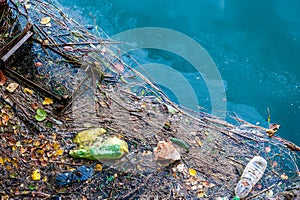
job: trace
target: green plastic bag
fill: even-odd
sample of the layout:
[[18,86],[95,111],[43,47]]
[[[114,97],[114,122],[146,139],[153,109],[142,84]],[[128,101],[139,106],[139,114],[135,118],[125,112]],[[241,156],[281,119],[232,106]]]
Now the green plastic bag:
[[111,160],[120,159],[124,154],[128,152],[128,145],[125,141],[120,139],[115,136],[111,137],[104,135],[106,129],[100,128],[91,129],[78,133],[74,138],[74,142],[78,144],[80,148],[69,151],[69,155],[76,158],[82,158],[92,160]]

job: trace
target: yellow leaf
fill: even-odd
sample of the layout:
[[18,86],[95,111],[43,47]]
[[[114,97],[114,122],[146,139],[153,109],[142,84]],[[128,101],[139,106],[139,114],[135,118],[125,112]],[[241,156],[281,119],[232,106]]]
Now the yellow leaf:
[[36,147],[40,146],[41,143],[39,141],[35,141],[33,145]]
[[53,104],[53,100],[47,97],[46,96],[42,104],[44,105],[48,105]]
[[26,152],[26,149],[22,147],[21,146],[20,153],[23,154]]
[[40,23],[44,25],[48,24],[51,20],[51,18],[49,17],[42,17]]
[[63,151],[64,153],[63,149],[60,149],[56,151],[55,156],[59,156],[63,155]]
[[48,180],[47,176],[44,176],[42,180],[43,182],[47,182]]
[[44,154],[44,150],[39,149],[35,151],[40,155],[43,155]]
[[0,164],[3,165],[4,165],[4,160],[1,156],[0,158]]
[[189,172],[191,176],[195,176],[197,174],[196,170],[190,168],[189,171]]
[[23,146],[22,145],[20,141],[18,141],[17,143],[16,141],[16,146],[19,147]]
[[102,171],[102,165],[100,164],[96,164],[95,169],[95,171]]
[[55,150],[60,148],[60,144],[58,142],[54,142],[53,147]]
[[32,95],[33,94],[33,90],[32,90],[28,88],[24,88],[23,91],[25,93],[29,95]]
[[18,162],[16,161],[12,161],[12,165],[17,168],[18,166]]
[[33,171],[31,175],[32,180],[36,181],[41,179],[40,171],[37,169]]
[[205,191],[199,191],[197,196],[200,198],[203,198],[207,195],[203,192]]

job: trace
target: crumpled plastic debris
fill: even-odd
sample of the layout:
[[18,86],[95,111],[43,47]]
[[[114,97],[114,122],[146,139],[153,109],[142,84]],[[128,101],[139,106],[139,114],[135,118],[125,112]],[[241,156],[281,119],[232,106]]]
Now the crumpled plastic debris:
[[74,138],[74,142],[78,144],[80,148],[69,151],[69,155],[76,158],[83,158],[91,160],[111,160],[120,159],[124,154],[128,152],[128,145],[125,141],[120,139],[115,136],[110,136],[104,135],[106,129],[100,128],[91,129],[78,133]]
[[88,180],[89,179],[93,176],[94,172],[93,168],[92,167],[80,166],[77,170],[63,173],[62,174],[58,174],[55,179],[55,184],[59,186],[66,186],[75,182],[84,181]]
[[159,141],[157,145],[158,146],[154,148],[155,161],[167,163],[169,164],[173,162],[181,159],[180,153],[178,151],[173,145],[171,141],[167,142],[163,141]]

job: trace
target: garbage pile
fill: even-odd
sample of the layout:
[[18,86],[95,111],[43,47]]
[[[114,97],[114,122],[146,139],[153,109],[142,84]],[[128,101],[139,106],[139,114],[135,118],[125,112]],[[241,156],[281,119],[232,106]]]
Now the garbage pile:
[[[1,113],[0,128],[0,174],[0,194],[3,199],[27,198],[114,199],[233,199],[265,199],[294,194],[293,198],[298,198],[296,194],[300,184],[299,157],[300,147],[275,135],[280,126],[262,127],[250,124],[235,116],[236,125],[230,124],[216,117],[203,113],[192,113],[170,101],[154,84],[131,68],[118,54],[117,42],[110,40],[103,31],[97,36],[93,35],[84,24],[80,24],[70,17],[70,12],[63,10],[56,1],[29,0],[29,1],[9,1],[10,16],[18,22],[13,24],[21,31],[28,23],[32,23],[34,35],[17,53],[22,56],[5,67],[19,74],[14,76],[3,68],[0,74]],[[8,38],[1,45],[2,49],[10,39],[6,31],[13,29],[1,29],[1,38]],[[138,64],[134,58],[128,57],[131,63]]]

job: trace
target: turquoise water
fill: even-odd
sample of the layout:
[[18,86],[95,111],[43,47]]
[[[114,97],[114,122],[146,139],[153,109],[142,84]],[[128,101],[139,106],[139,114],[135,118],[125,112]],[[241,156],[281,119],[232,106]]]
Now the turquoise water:
[[[268,115],[267,108],[271,111],[271,121],[281,124],[279,135],[300,145],[300,129],[299,125],[300,117],[300,11],[300,1],[296,0],[283,1],[279,0],[180,0],[126,0],[58,0],[62,5],[83,16],[83,25],[96,24],[106,31],[110,36],[129,29],[140,27],[147,27],[151,26],[169,28],[186,34],[197,41],[206,49],[217,65],[226,86],[227,104],[227,110],[235,112],[242,118],[254,123],[259,122],[263,127],[267,125],[266,120]],[[201,106],[209,109],[208,94],[204,84],[199,82],[199,74],[177,56],[158,51],[145,54],[142,59],[150,62],[154,61],[169,65],[183,73],[193,87],[198,87],[196,91]]]

